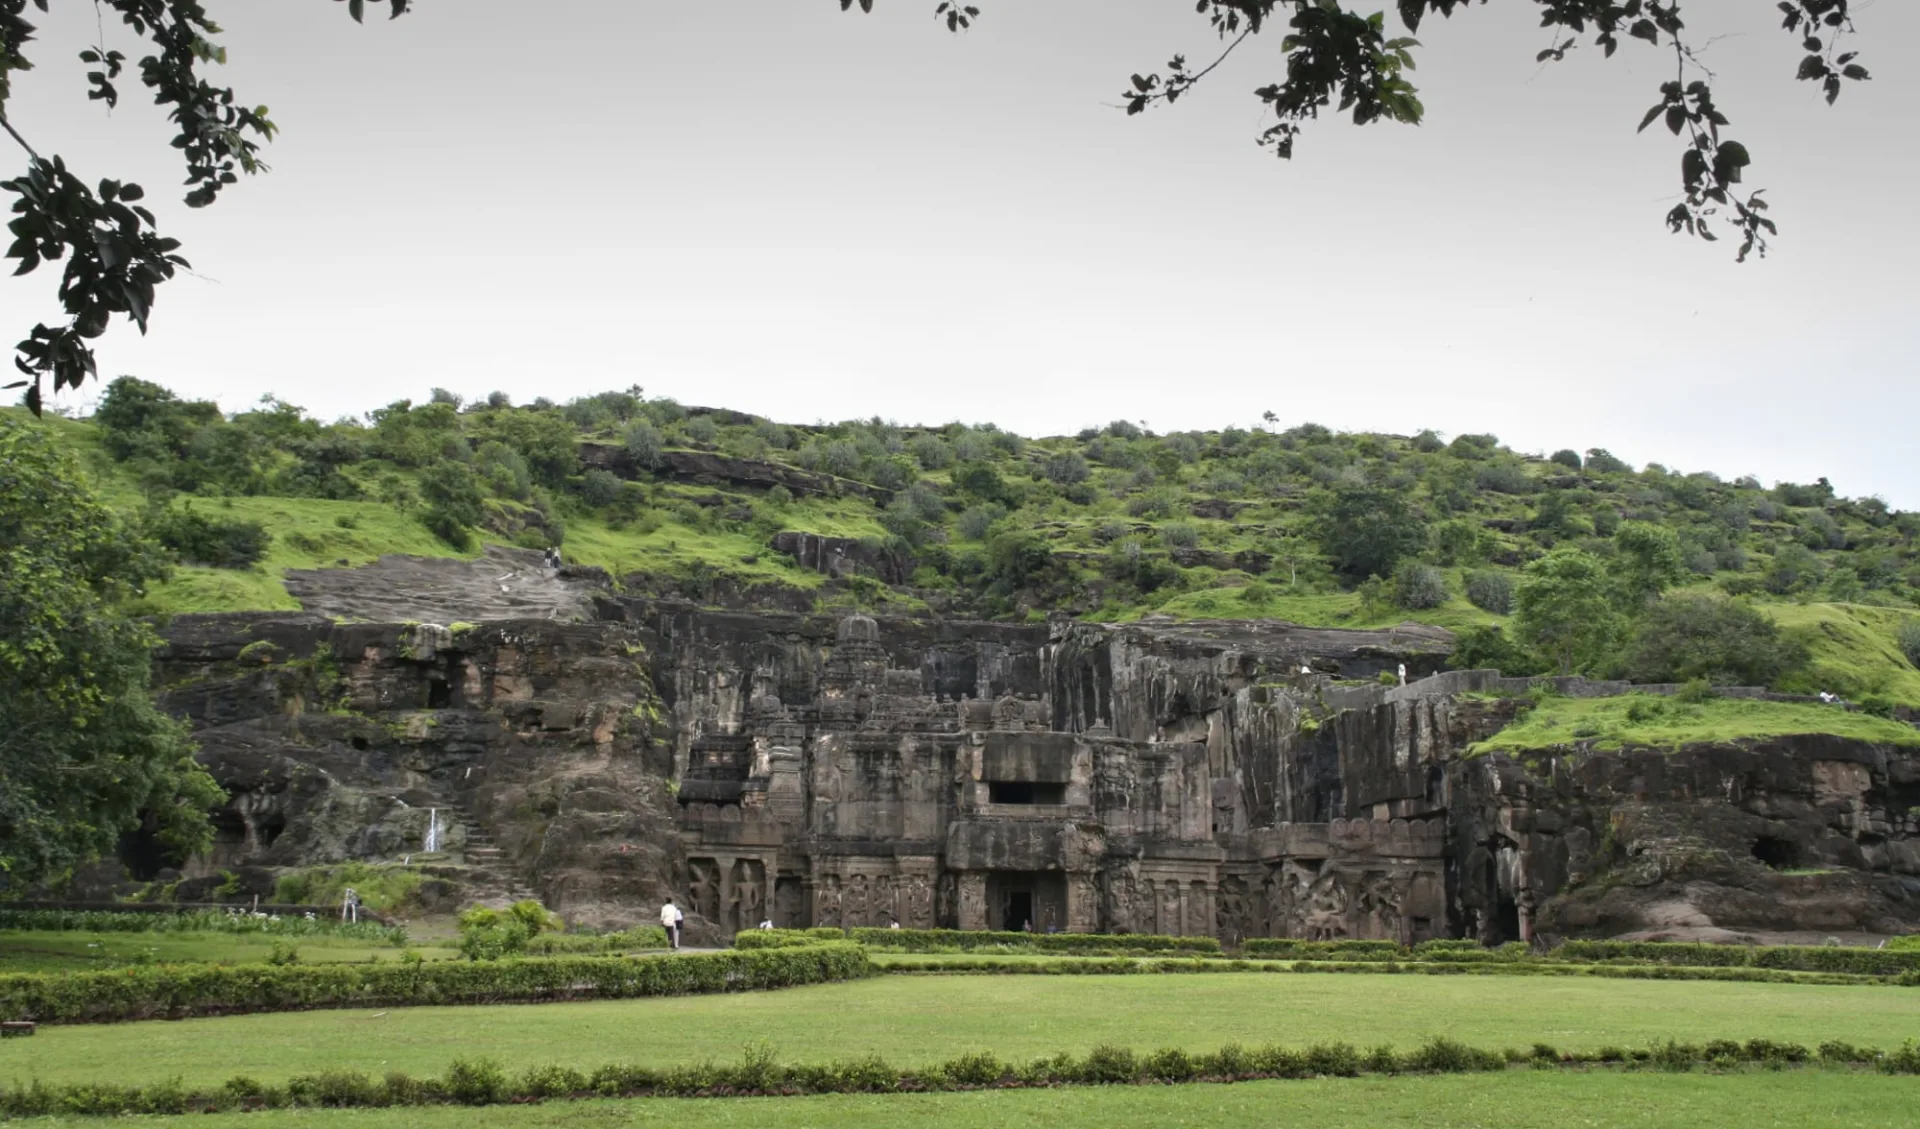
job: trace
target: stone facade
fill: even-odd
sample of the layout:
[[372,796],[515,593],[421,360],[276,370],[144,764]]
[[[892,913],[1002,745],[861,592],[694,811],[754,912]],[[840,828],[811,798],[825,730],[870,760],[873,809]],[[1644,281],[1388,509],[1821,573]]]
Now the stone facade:
[[[181,896],[226,884],[224,869],[264,896],[286,868],[349,860],[410,861],[427,873],[430,908],[535,895],[576,922],[609,926],[644,921],[666,895],[685,899],[696,938],[758,924],[1047,929],[1252,937],[1527,940],[1539,934],[1758,930],[1905,931],[1920,923],[1920,759],[1909,750],[1817,737],[1655,750],[1474,757],[1466,749],[1512,720],[1517,700],[1469,692],[1525,690],[1491,671],[1441,672],[1451,639],[1433,628],[1341,632],[1268,623],[1008,624],[716,611],[670,601],[599,598],[587,623],[508,619],[460,629],[274,616],[176,617],[156,664],[163,705],[192,722],[203,760],[230,793],[214,852],[187,865]],[[1570,680],[1564,694],[1619,693],[1624,686]],[[440,851],[422,854],[427,826],[437,819]],[[155,878],[156,863],[129,857],[137,878]],[[1407,685],[1375,680],[1405,664]]]

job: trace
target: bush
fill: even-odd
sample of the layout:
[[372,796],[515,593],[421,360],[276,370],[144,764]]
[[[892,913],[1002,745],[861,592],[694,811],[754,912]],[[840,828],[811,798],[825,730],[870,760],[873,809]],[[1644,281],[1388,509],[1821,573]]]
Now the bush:
[[1397,605],[1408,610],[1420,610],[1441,606],[1451,597],[1443,573],[1435,566],[1409,561],[1400,564],[1394,575],[1394,600]]
[[1478,489],[1509,495],[1531,494],[1535,489],[1535,484],[1522,467],[1512,463],[1490,463],[1479,468],[1475,475],[1475,484]]
[[1582,466],[1582,460],[1578,453],[1570,449],[1563,449],[1555,452],[1550,456],[1550,461],[1576,471],[1580,470]]
[[1467,598],[1475,606],[1492,614],[1505,615],[1511,612],[1513,602],[1514,584],[1511,574],[1503,571],[1487,569],[1474,571],[1468,574],[1465,585]]
[[582,479],[580,492],[583,501],[590,507],[599,508],[614,504],[620,499],[623,491],[623,481],[606,470],[595,468],[587,471]]
[[1170,522],[1160,527],[1160,535],[1164,544],[1171,548],[1193,548],[1198,544],[1199,536],[1197,528],[1190,523],[1184,522]]
[[1043,471],[1048,480],[1058,485],[1065,486],[1088,481],[1091,471],[1084,457],[1078,451],[1067,451],[1047,459],[1043,466]]
[[170,551],[183,563],[230,569],[246,569],[264,557],[271,542],[271,536],[260,521],[211,518],[189,506],[179,509],[157,509],[149,513],[145,523],[148,534]]
[[645,419],[637,419],[627,426],[621,437],[622,444],[629,456],[641,467],[654,468],[661,464],[664,441],[662,434],[653,423]]
[[1771,618],[1742,601],[1691,593],[1671,593],[1650,605],[1636,624],[1622,666],[1625,677],[1638,682],[1680,682],[1702,679],[1720,685],[1773,685],[1796,672],[1809,661],[1806,644],[1784,635]]
[[52,1023],[99,1022],[324,1008],[412,1006],[625,998],[754,990],[866,977],[873,972],[863,947],[842,943],[767,951],[737,951],[632,958],[587,956],[473,962],[338,964],[279,967],[264,965],[145,966],[65,975],[23,974],[0,976],[0,1014]]
[[466,464],[442,460],[429,468],[420,478],[421,496],[427,505],[421,516],[422,523],[433,533],[452,547],[463,550],[470,546],[472,541],[471,528],[481,523],[484,499],[473,471]]
[[1920,619],[1908,619],[1903,621],[1898,630],[1897,639],[1900,651],[1910,664],[1920,668]]
[[960,514],[956,524],[960,535],[964,538],[972,540],[984,540],[989,534],[994,524],[1006,515],[1005,509],[996,503],[986,503],[969,507]]

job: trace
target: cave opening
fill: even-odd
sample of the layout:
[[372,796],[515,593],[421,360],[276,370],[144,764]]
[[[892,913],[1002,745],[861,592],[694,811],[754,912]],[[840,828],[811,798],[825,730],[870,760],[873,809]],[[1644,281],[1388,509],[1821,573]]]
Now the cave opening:
[[1797,845],[1790,840],[1771,836],[1763,836],[1756,839],[1751,851],[1753,857],[1771,869],[1782,870],[1797,868],[1802,865],[1801,853]]
[[1521,934],[1519,912],[1517,902],[1503,890],[1498,895],[1494,914],[1493,925],[1496,936],[1492,939],[1495,944],[1518,940]]
[[133,880],[143,882],[154,881],[163,870],[179,868],[185,860],[172,848],[161,841],[157,832],[157,820],[148,813],[137,828],[122,835],[115,853]]
[[426,709],[443,709],[450,708],[452,699],[452,687],[450,682],[439,679],[430,679],[427,684],[427,696]]

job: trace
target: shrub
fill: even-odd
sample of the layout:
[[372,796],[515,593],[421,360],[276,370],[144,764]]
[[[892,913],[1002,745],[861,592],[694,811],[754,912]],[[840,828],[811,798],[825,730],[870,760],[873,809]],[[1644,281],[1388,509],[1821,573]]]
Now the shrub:
[[1192,548],[1198,544],[1199,536],[1198,529],[1189,522],[1169,522],[1160,528],[1161,540],[1170,548]]
[[1911,618],[1902,622],[1898,630],[1897,638],[1900,651],[1910,664],[1920,668],[1920,619]]
[[1677,682],[1701,679],[1720,685],[1773,685],[1794,673],[1809,661],[1806,644],[1784,634],[1771,618],[1744,602],[1694,593],[1672,593],[1650,605],[1635,626],[1623,663],[1624,676],[1639,682]]
[[620,499],[623,488],[622,480],[606,470],[595,468],[587,471],[582,479],[580,492],[583,501],[589,506],[597,508],[611,505]]
[[1513,602],[1514,584],[1511,574],[1503,571],[1485,569],[1474,571],[1468,574],[1465,585],[1467,598],[1474,606],[1491,613],[1501,615],[1510,614]]
[[1394,601],[1398,606],[1410,610],[1433,608],[1445,603],[1451,596],[1443,572],[1431,565],[1409,561],[1400,563],[1394,574]]
[[188,506],[178,509],[157,509],[149,513],[145,524],[149,534],[184,563],[231,569],[246,569],[264,557],[272,538],[262,523],[247,520],[212,518]]
[[1422,431],[1413,438],[1412,443],[1414,450],[1424,453],[1436,453],[1445,449],[1446,445],[1432,429]]
[[1085,458],[1078,451],[1068,451],[1049,457],[1043,465],[1043,471],[1046,477],[1055,484],[1064,486],[1087,481],[1092,473]]
[[1550,461],[1576,471],[1582,468],[1582,460],[1578,453],[1570,449],[1562,449],[1553,453],[1550,457]]
[[646,419],[636,419],[626,427],[621,436],[622,444],[629,456],[641,467],[652,468],[660,466],[665,439],[654,423]]
[[1475,474],[1475,484],[1478,489],[1510,495],[1519,495],[1533,493],[1536,484],[1517,463],[1490,463],[1479,468]]

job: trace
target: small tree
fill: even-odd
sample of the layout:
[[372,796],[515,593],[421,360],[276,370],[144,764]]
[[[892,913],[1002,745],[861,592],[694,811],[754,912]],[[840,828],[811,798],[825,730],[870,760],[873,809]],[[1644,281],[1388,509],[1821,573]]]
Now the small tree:
[[1529,564],[1515,589],[1515,628],[1520,641],[1548,658],[1563,675],[1594,670],[1606,663],[1623,626],[1614,606],[1615,585],[1602,560],[1580,549],[1560,548]]
[[1315,523],[1312,532],[1338,571],[1352,578],[1392,574],[1399,561],[1423,550],[1427,539],[1426,524],[1407,502],[1404,493],[1356,483],[1342,483],[1320,494],[1314,501]]
[[1553,453],[1550,457],[1550,461],[1576,471],[1581,470],[1582,462],[1580,455],[1572,449],[1562,449]]
[[1494,614],[1505,615],[1510,613],[1513,605],[1514,583],[1511,575],[1503,571],[1487,569],[1471,572],[1466,579],[1466,594],[1469,601],[1475,606]]
[[1407,560],[1397,567],[1394,578],[1394,600],[1397,605],[1407,610],[1420,610],[1438,607],[1451,597],[1443,572],[1431,565]]
[[1668,595],[1649,606],[1634,629],[1623,666],[1626,677],[1639,682],[1683,682],[1701,678],[1718,685],[1775,685],[1807,662],[1807,648],[1797,640],[1786,638],[1771,619],[1745,602],[1712,596],[1677,593]]
[[1686,562],[1675,535],[1670,529],[1640,521],[1630,521],[1622,524],[1612,539],[1617,553],[1614,566],[1623,597],[1632,607],[1642,605],[1687,576]]

